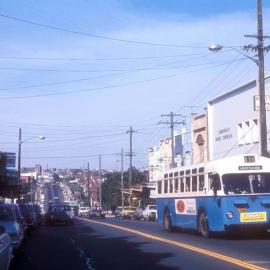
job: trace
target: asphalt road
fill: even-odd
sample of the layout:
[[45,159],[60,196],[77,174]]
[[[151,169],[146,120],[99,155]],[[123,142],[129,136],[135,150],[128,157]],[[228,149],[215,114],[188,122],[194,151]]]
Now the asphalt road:
[[[249,269],[232,263],[234,257],[244,262],[259,266],[265,269],[270,269],[270,237],[263,239],[253,236],[223,238],[219,236],[213,239],[204,239],[192,232],[176,233],[170,233],[164,232],[161,226],[156,223],[131,220],[117,220],[113,218],[108,218],[104,219],[97,219],[90,221],[83,219],[77,219],[75,225],[71,226],[65,226],[59,225],[47,227],[43,225],[28,238],[21,252],[15,259],[10,270],[74,270],[137,269],[153,269],[157,270],[166,269],[178,269],[185,270],[190,269],[194,270],[201,269]],[[172,240],[183,245],[188,244],[195,248],[198,247],[232,257],[229,262],[190,250],[174,245],[168,241]],[[96,221],[116,225],[145,233],[145,235],[141,235],[118,228],[109,227],[103,224],[93,223]],[[148,238],[149,233],[150,234],[167,240],[164,242]]]

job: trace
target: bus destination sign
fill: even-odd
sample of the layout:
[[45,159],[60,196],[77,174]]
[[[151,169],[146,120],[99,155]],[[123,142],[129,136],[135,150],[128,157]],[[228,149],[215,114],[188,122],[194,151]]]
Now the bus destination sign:
[[237,168],[241,171],[248,170],[262,170],[263,167],[260,165],[256,165],[252,166],[240,166]]

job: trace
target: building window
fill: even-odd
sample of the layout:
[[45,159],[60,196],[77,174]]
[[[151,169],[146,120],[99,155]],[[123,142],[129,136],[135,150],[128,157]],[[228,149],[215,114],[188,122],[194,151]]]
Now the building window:
[[237,129],[238,146],[245,145],[251,144],[253,143],[257,143],[259,140],[258,119],[252,119],[254,120],[244,121],[243,122],[238,124]]
[[198,152],[199,156],[199,160],[200,162],[204,160],[204,139],[202,135],[200,133],[197,137],[196,142],[198,146],[199,154]]

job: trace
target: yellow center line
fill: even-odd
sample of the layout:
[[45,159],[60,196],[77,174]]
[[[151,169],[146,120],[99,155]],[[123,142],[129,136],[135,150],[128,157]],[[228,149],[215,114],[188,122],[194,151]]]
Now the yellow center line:
[[255,270],[267,270],[267,268],[260,267],[256,265],[242,261],[238,259],[215,252],[211,251],[201,248],[183,243],[172,240],[155,235],[146,233],[136,230],[121,226],[93,220],[88,220],[89,222],[102,225],[113,228],[132,233],[146,238],[158,241],[164,243],[169,244],[195,252],[212,257],[216,259],[224,261],[241,267],[246,269]]

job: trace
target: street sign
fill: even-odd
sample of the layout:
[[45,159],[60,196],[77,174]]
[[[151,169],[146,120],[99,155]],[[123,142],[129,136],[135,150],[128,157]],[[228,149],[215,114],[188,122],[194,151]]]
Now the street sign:
[[[257,94],[255,97],[254,95],[254,111],[259,111],[260,109],[260,98]],[[265,107],[266,111],[270,111],[270,96],[268,95],[266,96],[265,97]]]

